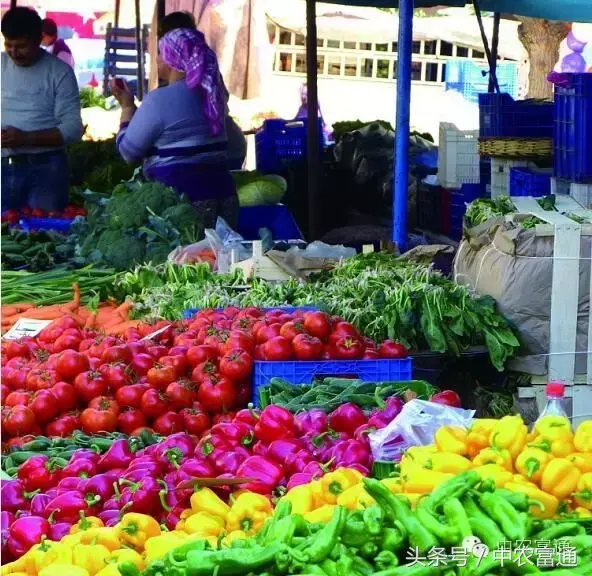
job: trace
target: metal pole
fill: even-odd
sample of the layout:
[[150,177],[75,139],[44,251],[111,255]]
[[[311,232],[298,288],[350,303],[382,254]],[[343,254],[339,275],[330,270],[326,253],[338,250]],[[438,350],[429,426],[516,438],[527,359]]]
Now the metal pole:
[[157,0],[157,31],[160,31],[160,27],[163,20],[166,14],[166,9],[165,0]]
[[137,57],[137,96],[140,101],[143,99],[144,83],[144,68],[143,64],[144,52],[143,37],[140,10],[140,0],[135,0],[135,38]]
[[317,74],[317,38],[316,15],[316,0],[307,0],[306,5],[307,30],[306,43],[307,89],[307,157],[308,219],[308,235],[311,240],[316,238],[317,231],[318,181],[319,157],[319,143],[320,137],[319,130],[318,107]]
[[499,32],[501,16],[500,12],[495,12],[494,15],[493,31],[491,52],[492,60],[492,68],[490,71],[489,83],[488,92],[493,93],[494,91],[494,77],[496,77],[496,71],[498,54],[499,38]]
[[120,0],[116,0],[115,3],[114,25],[115,29],[119,27],[120,7]]
[[479,0],[473,0],[473,4],[475,11],[486,56],[488,61],[490,72],[490,82],[492,82],[496,92],[499,93],[500,91],[495,71],[496,63],[493,59],[489,44],[483,23]]
[[17,0],[11,0],[10,5],[10,9],[16,8],[17,6]]
[[393,175],[394,184],[393,193],[393,240],[401,253],[405,251],[407,239],[407,203],[409,160],[408,156],[410,123],[411,72],[412,54],[413,18],[414,0],[400,0],[398,16],[399,20],[398,43],[396,115],[395,156]]

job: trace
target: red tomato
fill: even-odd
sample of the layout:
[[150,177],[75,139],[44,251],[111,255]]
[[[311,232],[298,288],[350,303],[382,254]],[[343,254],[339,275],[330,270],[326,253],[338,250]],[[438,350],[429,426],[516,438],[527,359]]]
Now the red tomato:
[[324,340],[328,337],[331,330],[331,324],[328,315],[319,311],[309,312],[304,315],[303,322],[304,329],[307,333],[320,339]]
[[142,426],[137,428],[129,435],[132,436],[139,436],[143,432],[147,432],[150,434],[154,434],[154,429],[148,426]]
[[130,349],[127,345],[114,345],[106,348],[103,352],[101,356],[101,362],[109,364],[120,362],[125,364],[129,364],[132,360],[132,353]]
[[99,372],[88,371],[80,374],[74,379],[74,387],[79,397],[83,400],[87,402],[98,396],[104,396],[108,388],[107,383]]
[[298,360],[309,361],[319,359],[323,350],[323,343],[319,338],[306,334],[298,334],[293,340],[294,355]]
[[255,334],[257,343],[262,344],[272,339],[280,336],[281,326],[278,322],[270,325],[264,325],[259,328]]
[[131,436],[134,431],[138,428],[143,427],[147,424],[147,419],[140,409],[127,407],[121,412],[119,414],[117,418],[117,429],[123,433]]
[[9,436],[20,436],[30,434],[34,429],[35,423],[35,416],[33,412],[29,407],[23,406],[14,406],[8,410],[2,421],[4,429]]
[[107,410],[113,412],[116,416],[120,410],[119,404],[114,399],[107,396],[100,396],[92,399],[88,404],[88,408],[95,408],[105,412]]
[[170,407],[170,403],[169,398],[166,394],[155,389],[148,389],[143,395],[141,401],[141,409],[147,418],[156,418],[168,411]]
[[374,349],[370,348],[366,348],[364,352],[363,360],[364,359],[376,359],[380,358],[378,351]]
[[8,359],[16,358],[21,357],[28,357],[29,353],[29,350],[26,344],[25,344],[20,340],[6,340],[2,342],[2,350]]
[[246,351],[239,349],[237,349],[226,354],[220,361],[220,373],[235,381],[240,381],[248,379],[251,375],[253,363],[251,356]]
[[35,417],[36,422],[40,424],[45,424],[54,418],[58,413],[61,407],[59,405],[56,398],[50,390],[40,390],[34,394],[29,404],[29,407],[32,411]]
[[31,216],[34,218],[43,218],[46,216],[46,212],[42,209],[38,208],[34,208],[31,213]]
[[129,385],[132,383],[125,366],[119,363],[117,364],[103,364],[99,369],[100,373],[105,380],[108,386],[112,392],[116,392],[120,388],[124,386]]
[[53,347],[53,352],[58,353],[67,350],[78,350],[82,340],[79,336],[74,336],[76,335],[62,333],[55,341]]
[[64,415],[46,425],[45,430],[45,434],[50,437],[70,437],[75,430],[79,429],[79,419],[71,415]]
[[147,375],[149,370],[154,367],[154,358],[150,354],[144,353],[136,353],[133,358],[130,365],[134,373],[139,377]]
[[13,209],[10,209],[5,211],[1,218],[2,218],[2,222],[6,222],[10,224],[17,224],[19,221],[19,214],[17,210]]
[[29,391],[13,391],[7,395],[3,405],[11,407],[19,405],[27,406],[33,394],[33,393]]
[[222,412],[231,409],[235,402],[236,393],[234,384],[229,378],[212,376],[203,381],[200,386],[198,392],[198,399],[207,411],[211,413]]
[[66,350],[61,353],[57,359],[56,366],[57,371],[62,378],[67,379],[72,379],[82,372],[88,371],[89,367],[89,362],[87,356],[73,350]]
[[147,378],[150,385],[160,390],[165,390],[169,384],[177,378],[177,374],[173,365],[157,365],[148,371]]
[[170,399],[172,409],[176,410],[180,410],[191,406],[194,401],[197,400],[197,387],[195,383],[188,380],[178,380],[173,382],[167,387],[166,392]]
[[38,369],[33,369],[28,373],[26,380],[26,385],[27,389],[34,392],[35,391],[52,387],[58,380],[57,375],[55,371]]
[[178,433],[183,431],[184,421],[181,415],[173,411],[169,411],[156,418],[153,424],[154,431],[158,434],[166,436],[173,434]]
[[461,399],[455,391],[451,390],[444,390],[440,392],[433,395],[430,399],[430,401],[440,404],[458,408],[462,407]]
[[401,344],[394,342],[390,340],[386,340],[380,344],[378,350],[380,357],[385,358],[405,358],[408,356],[408,352],[406,348]]
[[341,337],[345,336],[349,336],[358,340],[361,340],[361,337],[357,329],[351,324],[347,322],[339,321],[335,326],[332,332],[331,336],[337,335]]
[[248,353],[251,354],[254,349],[255,343],[253,337],[239,330],[233,330],[230,335],[225,345],[225,351],[230,352],[234,350],[243,350]]
[[280,331],[280,335],[288,340],[292,341],[298,334],[302,334],[304,331],[304,326],[302,322],[294,321],[288,321],[281,327]]
[[71,384],[64,382],[58,382],[50,389],[56,400],[60,410],[63,412],[67,412],[74,409],[76,407],[78,398],[75,388]]
[[211,376],[217,374],[218,370],[215,361],[211,360],[207,360],[196,367],[192,372],[191,379],[198,383]]
[[140,408],[143,394],[149,389],[148,385],[140,384],[136,384],[132,385],[127,385],[118,389],[115,394],[115,398],[118,404],[122,407]]
[[145,342],[139,341],[128,341],[127,343],[128,347],[131,351],[134,356],[138,354],[145,354],[146,352],[146,346]]
[[23,369],[12,368],[7,366],[2,368],[2,382],[6,385],[11,389],[15,390],[25,388],[28,373]]
[[205,412],[200,409],[192,408],[185,408],[179,413],[182,417],[185,430],[190,434],[199,436],[210,428],[210,418]]
[[202,345],[190,347],[187,351],[186,356],[190,367],[194,368],[208,360],[215,360],[218,356],[218,349],[212,346]]
[[111,432],[115,431],[117,423],[117,416],[110,410],[103,410],[95,408],[87,408],[82,413],[80,417],[80,422],[83,430],[88,434],[96,434],[106,432]]
[[5,403],[5,401],[7,397],[11,392],[10,388],[4,384],[0,384],[0,402],[3,406]]
[[267,361],[282,361],[291,360],[293,353],[293,348],[291,342],[283,337],[277,336],[267,341],[263,346],[263,353]]
[[188,365],[187,358],[183,355],[170,355],[161,357],[159,363],[164,366],[172,366],[174,369],[177,377],[180,377],[184,375],[187,369]]
[[152,345],[147,348],[147,353],[154,359],[158,361],[160,358],[166,355],[168,351],[166,347],[162,345]]
[[88,352],[89,356],[101,358],[104,352],[107,348],[115,345],[117,341],[114,337],[108,336],[101,339],[97,339],[94,344],[89,347]]
[[341,336],[335,343],[334,347],[335,357],[339,359],[349,360],[362,358],[365,352],[362,343],[358,340],[349,336]]

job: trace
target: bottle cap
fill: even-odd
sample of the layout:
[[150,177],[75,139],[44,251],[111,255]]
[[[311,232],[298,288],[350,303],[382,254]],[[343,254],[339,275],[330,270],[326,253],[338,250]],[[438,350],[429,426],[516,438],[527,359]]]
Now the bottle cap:
[[564,397],[565,389],[565,384],[558,382],[551,382],[546,385],[546,393],[547,397]]

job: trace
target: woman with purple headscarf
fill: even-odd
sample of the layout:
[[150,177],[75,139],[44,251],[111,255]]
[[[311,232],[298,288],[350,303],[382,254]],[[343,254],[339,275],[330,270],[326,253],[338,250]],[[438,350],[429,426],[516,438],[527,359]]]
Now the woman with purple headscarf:
[[158,69],[160,78],[166,82],[166,86],[150,92],[144,99],[140,107],[136,109],[133,96],[126,85],[119,80],[111,80],[110,89],[122,107],[120,130],[116,138],[116,145],[123,158],[130,163],[143,160],[144,177],[166,184],[185,196],[200,210],[206,228],[214,228],[218,216],[222,217],[233,227],[237,225],[239,205],[235,186],[228,167],[227,140],[225,124],[228,113],[226,92],[222,81],[215,53],[207,46],[203,34],[197,30],[178,28],[167,33],[159,41]]

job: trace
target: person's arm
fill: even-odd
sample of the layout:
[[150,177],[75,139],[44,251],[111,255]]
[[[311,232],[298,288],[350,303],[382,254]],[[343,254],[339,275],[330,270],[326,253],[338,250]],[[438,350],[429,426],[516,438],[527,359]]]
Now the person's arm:
[[148,95],[138,109],[128,106],[122,109],[120,130],[116,138],[116,146],[123,159],[129,163],[134,163],[145,157],[163,131],[163,126],[157,103]]
[[58,54],[57,58],[61,60],[67,64],[73,69],[75,68],[75,64],[73,56],[70,52],[64,51],[63,51]]

